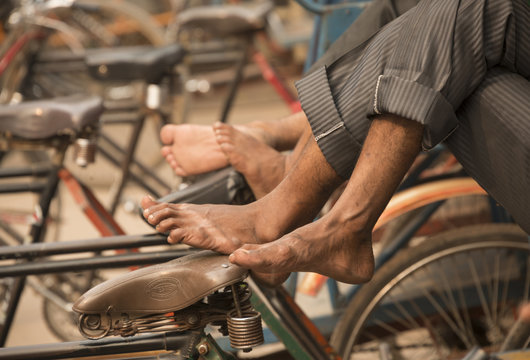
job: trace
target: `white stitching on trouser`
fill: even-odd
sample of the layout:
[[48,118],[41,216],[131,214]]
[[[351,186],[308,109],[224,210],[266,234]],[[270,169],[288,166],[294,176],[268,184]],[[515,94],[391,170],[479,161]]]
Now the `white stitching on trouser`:
[[381,79],[383,76],[384,75],[379,75],[377,80],[375,92],[374,99],[373,108],[374,106],[374,111],[375,113],[380,115],[381,113],[378,109],[377,103],[378,93],[379,88]]
[[342,127],[344,127],[344,123],[342,122],[334,126],[330,129],[323,133],[317,136],[315,136],[315,141],[317,141],[326,136],[337,130]]

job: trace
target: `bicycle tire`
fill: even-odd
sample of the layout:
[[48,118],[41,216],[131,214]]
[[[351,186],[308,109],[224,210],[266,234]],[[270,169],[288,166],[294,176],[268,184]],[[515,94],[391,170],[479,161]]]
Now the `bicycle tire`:
[[[67,303],[74,303],[84,292],[103,281],[98,272],[88,271],[68,274],[50,275],[45,275],[42,279],[48,290]],[[83,338],[78,329],[78,315],[70,309],[68,311],[64,308],[45,296],[43,296],[42,307],[42,313],[46,324],[48,328],[56,337],[62,341],[73,341],[82,340]]]
[[142,35],[151,45],[160,46],[167,44],[164,32],[161,26],[153,20],[152,16],[147,11],[132,3],[123,1],[118,3],[101,0],[77,0],[77,6],[97,7],[102,11],[117,17],[125,18],[131,21],[136,29],[137,33]]
[[[455,229],[426,238],[421,244],[401,251],[375,274],[371,282],[365,284],[346,308],[331,337],[331,344],[344,359],[361,358],[366,354],[374,358],[381,350],[400,359],[418,358],[433,359],[462,358],[471,348],[478,346],[494,351],[499,350],[514,321],[519,301],[528,301],[530,278],[530,252],[527,234],[514,224],[486,224]],[[524,282],[523,289],[510,286],[512,281]],[[467,269],[467,277],[462,277],[462,271]],[[477,269],[486,271],[477,273]]]

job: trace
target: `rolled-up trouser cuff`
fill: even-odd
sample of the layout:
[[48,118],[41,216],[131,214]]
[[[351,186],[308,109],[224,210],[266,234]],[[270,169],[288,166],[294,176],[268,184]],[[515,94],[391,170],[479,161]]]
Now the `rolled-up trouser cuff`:
[[454,108],[445,98],[440,92],[413,81],[407,80],[394,76],[380,75],[378,78],[373,104],[373,113],[368,115],[382,114],[387,113],[403,117],[407,119],[414,120],[424,125],[424,131],[422,145],[425,150],[430,149],[445,139],[458,127],[458,123]]
[[296,84],[302,108],[308,119],[314,135],[315,139],[327,161],[342,179],[348,179],[352,172],[361,149],[361,144],[359,144],[348,130],[336,106],[330,88],[326,68],[323,67],[316,70],[299,81]]

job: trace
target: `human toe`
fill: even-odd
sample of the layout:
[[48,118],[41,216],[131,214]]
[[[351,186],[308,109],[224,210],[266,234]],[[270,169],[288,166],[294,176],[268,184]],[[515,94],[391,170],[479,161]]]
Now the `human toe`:
[[160,139],[163,144],[169,145],[173,143],[174,137],[175,132],[177,128],[177,125],[171,124],[166,124],[168,125],[164,125],[160,131]]
[[144,210],[144,214],[149,214],[149,208],[151,208],[153,206],[158,204],[158,203],[154,198],[149,195],[147,195],[143,197],[141,201],[141,205]]
[[166,159],[168,155],[172,155],[172,148],[169,146],[162,146],[160,151],[161,151],[162,156],[166,157]]

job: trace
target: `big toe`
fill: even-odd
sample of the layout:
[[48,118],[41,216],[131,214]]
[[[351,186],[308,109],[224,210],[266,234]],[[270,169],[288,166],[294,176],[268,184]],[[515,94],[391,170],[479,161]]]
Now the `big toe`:
[[141,207],[144,209],[148,209],[148,208],[157,204],[159,203],[150,196],[148,195],[146,196],[144,196],[141,201]]
[[236,250],[230,255],[229,260],[233,263],[243,267],[251,269],[262,265],[264,259],[260,257],[259,245],[251,244],[245,244],[244,246]]
[[163,144],[169,145],[173,143],[174,138],[174,134],[176,130],[176,125],[170,124],[166,124],[168,125],[164,125],[160,131],[160,139]]
[[234,130],[233,126],[229,124],[219,122],[215,122],[212,127],[214,131],[214,132],[218,137],[219,135],[226,136],[231,136]]
[[162,156],[167,157],[165,156],[172,155],[172,150],[170,146],[162,146],[160,151],[161,151]]

